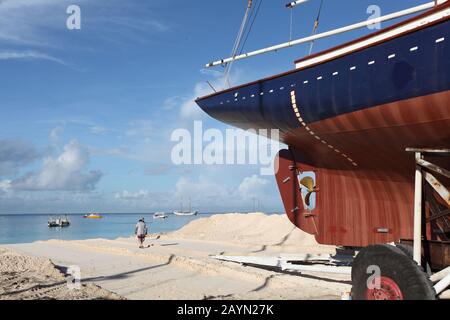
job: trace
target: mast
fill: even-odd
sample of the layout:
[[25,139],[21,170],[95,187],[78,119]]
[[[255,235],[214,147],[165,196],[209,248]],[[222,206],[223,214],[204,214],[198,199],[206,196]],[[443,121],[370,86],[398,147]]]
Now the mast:
[[361,22],[315,35],[284,43],[247,53],[234,56],[209,63],[205,66],[208,68],[236,61],[267,53],[276,51],[309,42],[339,34],[354,30],[359,29],[375,24],[387,21],[433,8],[437,5],[447,2],[447,0],[434,0],[428,3],[390,14]]
[[[236,56],[240,46],[244,33],[247,23],[250,11],[251,11],[252,7],[253,0],[248,0],[247,8],[236,39],[231,53],[231,57],[235,57]],[[229,76],[231,72],[232,64],[234,60],[231,60],[228,64],[227,62],[224,73],[224,78],[225,86],[226,86],[230,87],[229,78]]]
[[287,4],[286,5],[287,8],[293,8],[310,0],[297,0],[299,1],[294,1]]

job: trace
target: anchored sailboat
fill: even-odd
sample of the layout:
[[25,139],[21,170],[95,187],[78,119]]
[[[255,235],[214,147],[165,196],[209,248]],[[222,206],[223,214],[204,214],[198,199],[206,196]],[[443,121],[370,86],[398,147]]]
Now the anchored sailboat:
[[179,216],[194,216],[198,214],[198,212],[196,211],[192,211],[191,200],[190,198],[189,201],[189,209],[188,211],[184,211],[183,208],[183,203],[181,203],[180,210],[178,211],[174,211],[173,214]]

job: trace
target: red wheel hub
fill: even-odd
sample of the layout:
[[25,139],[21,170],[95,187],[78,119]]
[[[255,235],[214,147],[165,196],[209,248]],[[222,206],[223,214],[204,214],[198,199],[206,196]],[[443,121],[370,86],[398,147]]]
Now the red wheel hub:
[[395,281],[388,277],[381,276],[379,280],[380,280],[380,288],[368,289],[367,292],[367,300],[404,300],[403,295],[401,290]]

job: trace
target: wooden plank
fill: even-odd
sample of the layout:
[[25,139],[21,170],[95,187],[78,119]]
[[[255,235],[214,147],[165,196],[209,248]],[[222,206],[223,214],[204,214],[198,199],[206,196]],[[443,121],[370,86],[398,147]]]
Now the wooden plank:
[[446,187],[441,183],[431,174],[427,172],[425,172],[425,178],[426,180],[431,186],[440,196],[447,204],[449,207],[450,205],[450,193]]
[[426,153],[450,154],[450,149],[445,149],[427,148],[406,148],[406,152],[410,152],[417,153],[415,152]]
[[450,178],[450,171],[449,171],[434,164],[422,159],[418,159],[420,160],[417,160],[417,164],[432,171],[448,178]]

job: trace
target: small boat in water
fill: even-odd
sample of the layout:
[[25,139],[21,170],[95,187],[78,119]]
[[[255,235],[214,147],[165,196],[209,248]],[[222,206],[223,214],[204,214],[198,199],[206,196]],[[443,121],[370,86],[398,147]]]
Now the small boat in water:
[[163,212],[156,212],[155,214],[154,212],[153,219],[166,219],[167,217],[167,215]]
[[90,214],[84,215],[84,218],[89,219],[101,219],[103,218],[100,214],[96,213],[92,213]]
[[61,227],[66,227],[70,226],[70,222],[67,217],[63,218],[60,217],[56,219],[49,219],[48,223],[48,227],[50,228]]

